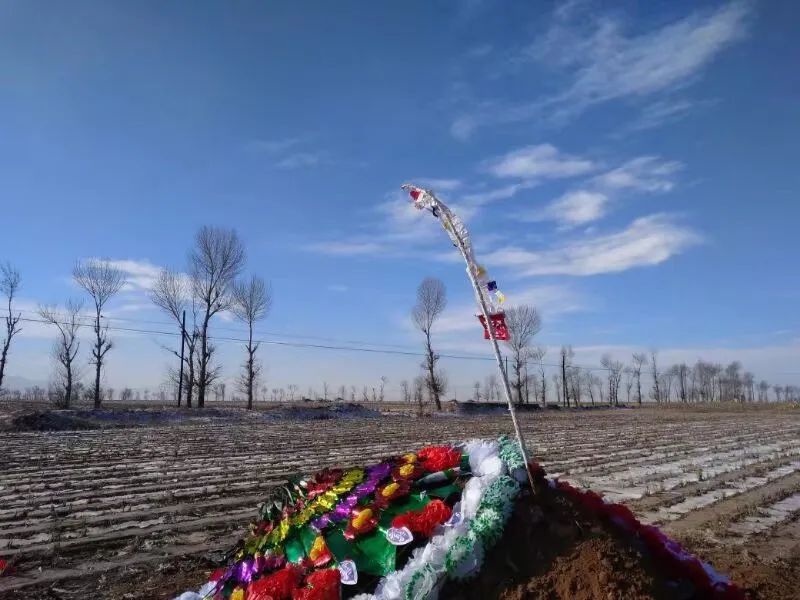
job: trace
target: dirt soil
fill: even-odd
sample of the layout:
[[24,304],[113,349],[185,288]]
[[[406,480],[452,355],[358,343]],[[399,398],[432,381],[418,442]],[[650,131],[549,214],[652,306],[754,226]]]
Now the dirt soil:
[[519,499],[500,543],[489,553],[477,579],[462,583],[447,583],[441,595],[442,600],[534,599],[539,600],[587,600],[604,599],[657,600],[694,598],[692,585],[687,582],[669,581],[656,567],[646,554],[633,544],[616,536],[597,520],[577,509],[566,497],[543,488],[534,498],[527,494]]

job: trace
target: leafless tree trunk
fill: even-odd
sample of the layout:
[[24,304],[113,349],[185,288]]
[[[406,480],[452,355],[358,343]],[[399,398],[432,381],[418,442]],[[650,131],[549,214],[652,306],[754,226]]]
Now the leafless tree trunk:
[[422,366],[427,372],[427,384],[430,396],[434,401],[437,410],[441,410],[440,394],[443,392],[436,368],[440,356],[432,350],[431,335],[431,330],[437,319],[443,312],[447,302],[446,295],[446,289],[443,282],[439,279],[428,277],[421,282],[417,290],[417,303],[412,310],[412,318],[416,326],[425,335],[425,343],[426,357]]
[[632,370],[636,384],[637,394],[637,402],[640,406],[642,403],[641,375],[642,369],[647,360],[646,354],[642,353],[634,353],[632,356]]
[[406,380],[401,380],[400,385],[403,401],[407,403],[410,401],[409,382]]
[[613,360],[611,356],[607,354],[601,357],[601,365],[607,370],[609,399],[609,403],[615,406],[619,405],[619,389],[622,376],[623,366],[622,362]]
[[574,353],[571,346],[562,346],[561,351],[561,380],[564,404],[568,407],[570,406],[570,399],[568,385],[567,369],[571,364],[571,360],[574,355]]
[[[180,328],[182,324],[182,318],[184,311],[189,310],[191,319],[186,329],[182,329],[186,351],[183,359],[186,367],[183,386],[186,393],[186,406],[192,408],[193,392],[197,382],[194,375],[196,350],[199,334],[196,323],[197,319],[197,306],[194,298],[190,298],[182,277],[179,273],[165,268],[160,273],[154,285],[150,295],[152,302],[170,316]],[[180,360],[181,354],[173,349],[167,349]],[[179,407],[182,400],[179,397],[178,403]]]
[[512,385],[516,393],[517,404],[523,404],[523,387],[524,383],[523,370],[532,352],[531,344],[535,335],[541,330],[541,318],[534,306],[527,305],[521,305],[505,310],[505,319],[510,338],[506,343],[512,354],[512,369],[514,376]]
[[427,384],[427,380],[424,376],[420,375],[414,378],[413,385],[413,393],[414,399],[418,405],[418,411],[420,415],[423,413],[423,392]]
[[0,393],[1,395],[5,371],[7,363],[9,350],[14,336],[18,334],[21,330],[19,323],[22,314],[14,315],[13,308],[14,297],[19,289],[21,278],[18,270],[12,267],[10,263],[0,264],[0,291],[6,298],[6,305],[7,312],[4,318],[5,324],[5,335],[0,352]]
[[125,282],[124,273],[107,260],[92,259],[87,261],[78,262],[73,269],[73,280],[90,295],[95,308],[93,327],[95,339],[92,349],[92,363],[95,367],[95,376],[93,397],[95,410],[101,406],[101,393],[100,384],[102,367],[106,354],[114,346],[108,336],[108,326],[101,326],[101,320],[102,312],[107,302],[121,289]]
[[232,287],[232,313],[248,328],[248,341],[246,347],[247,356],[241,381],[241,392],[247,394],[247,408],[252,410],[254,394],[261,368],[256,359],[256,353],[260,344],[252,339],[255,323],[265,318],[270,308],[272,299],[271,290],[264,280],[254,275],[250,280],[234,283]]
[[195,245],[190,255],[190,275],[193,295],[199,303],[201,314],[199,336],[200,346],[198,360],[197,388],[198,388],[197,402],[199,409],[204,406],[207,388],[218,374],[209,366],[213,351],[209,343],[209,325],[213,317],[220,312],[229,308],[231,304],[230,289],[233,282],[243,268],[245,257],[244,249],[235,231],[205,226],[198,231],[195,240]]
[[73,389],[77,387],[74,363],[80,347],[80,343],[77,336],[80,325],[80,312],[82,308],[82,303],[71,301],[67,302],[64,316],[60,315],[55,307],[39,307],[39,313],[41,318],[57,328],[59,336],[54,346],[54,356],[59,368],[58,376],[61,389],[57,401],[60,407],[69,408],[73,397]]

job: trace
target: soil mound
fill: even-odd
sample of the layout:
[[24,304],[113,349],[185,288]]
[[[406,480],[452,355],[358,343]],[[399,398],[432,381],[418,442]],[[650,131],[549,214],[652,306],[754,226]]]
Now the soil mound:
[[88,419],[79,417],[73,411],[41,411],[22,415],[16,417],[11,421],[9,429],[16,432],[35,431],[56,431],[87,430],[100,428],[100,425]]
[[440,596],[442,600],[485,600],[492,599],[515,600],[618,600],[687,600],[700,597],[690,582],[672,580],[659,570],[643,548],[634,541],[621,538],[606,525],[574,505],[570,499],[547,488],[543,488],[533,497],[527,493],[519,498],[500,542],[487,555],[483,566],[476,579],[463,582],[452,582],[445,585]]

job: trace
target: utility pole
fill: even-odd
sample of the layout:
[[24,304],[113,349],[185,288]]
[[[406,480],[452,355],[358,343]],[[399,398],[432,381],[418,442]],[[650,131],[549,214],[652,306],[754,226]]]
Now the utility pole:
[[180,407],[182,398],[183,386],[184,355],[185,339],[186,335],[185,330],[185,323],[186,313],[184,309],[182,314],[181,335],[181,350],[180,359],[179,380],[178,397],[177,399],[178,407]]

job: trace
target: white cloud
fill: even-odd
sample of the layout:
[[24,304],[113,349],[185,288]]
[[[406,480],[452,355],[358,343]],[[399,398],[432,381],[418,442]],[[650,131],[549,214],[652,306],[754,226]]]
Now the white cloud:
[[516,215],[523,220],[532,222],[552,220],[565,227],[578,226],[598,220],[606,214],[613,199],[624,192],[661,193],[671,191],[674,186],[674,175],[683,168],[682,163],[675,161],[667,161],[654,156],[643,156],[631,160],[616,168],[590,179],[582,189],[571,190],[541,209],[529,209]]
[[465,201],[474,206],[479,206],[497,200],[501,200],[510,198],[516,195],[521,190],[534,187],[538,184],[533,181],[523,181],[523,182],[511,184],[497,189],[490,190],[468,194],[463,197]]
[[672,123],[681,120],[687,116],[698,107],[707,106],[714,102],[704,101],[700,102],[683,99],[678,99],[674,100],[660,100],[644,107],[638,117],[632,122],[621,130],[621,134],[629,132],[642,131],[655,128],[668,123]]
[[518,216],[524,220],[533,222],[547,220],[556,221],[565,226],[573,226],[580,225],[594,221],[605,215],[609,199],[607,195],[600,192],[580,189],[566,193],[541,210],[528,210]]
[[622,23],[608,17],[600,17],[592,25],[591,32],[572,25],[569,21],[557,20],[545,36],[530,48],[530,55],[540,61],[554,66],[574,69],[572,84],[553,100],[570,105],[562,108],[569,112],[579,112],[590,105],[627,96],[645,96],[684,85],[731,43],[743,37],[750,6],[741,2],[735,2],[710,12],[695,12],[684,18],[655,30],[639,35],[625,36]]
[[498,249],[483,258],[486,265],[512,268],[522,276],[547,275],[564,275],[583,276],[619,272],[635,267],[656,265],[700,242],[702,238],[691,229],[678,225],[668,215],[657,214],[637,219],[623,230],[615,233],[587,238],[579,238],[563,246],[540,251],[534,251],[513,247]]
[[451,135],[458,140],[463,141],[468,139],[479,125],[478,121],[473,115],[461,115],[454,120],[450,128]]
[[345,285],[339,284],[331,284],[327,286],[328,290],[333,292],[342,293],[349,291],[349,287]]
[[412,180],[418,185],[437,192],[441,192],[452,191],[461,188],[464,183],[458,179],[434,178],[417,178]]
[[123,259],[119,260],[108,260],[111,265],[121,270],[125,275],[126,279],[126,283],[123,289],[127,291],[142,290],[146,291],[151,289],[156,279],[161,271],[161,267],[153,264],[146,260],[140,260]]
[[[479,126],[495,123],[509,123],[548,116],[556,122],[572,119],[594,105],[615,100],[648,98],[660,93],[668,93],[688,85],[725,49],[745,36],[751,10],[749,2],[733,2],[714,10],[701,10],[665,25],[640,34],[627,34],[623,22],[608,14],[596,16],[572,2],[569,10],[555,10],[549,29],[512,62],[517,69],[532,61],[566,74],[568,82],[562,90],[552,95],[537,98],[525,103],[499,106],[497,101],[488,106],[481,102],[475,111],[462,113],[451,125],[451,134],[460,141],[469,138]],[[647,125],[653,126],[691,108],[685,103],[655,108]]]
[[603,188],[610,190],[630,190],[646,192],[669,192],[674,186],[673,175],[680,171],[683,167],[682,163],[675,161],[665,161],[654,156],[643,156],[631,160],[621,166],[595,178],[594,183]]
[[282,169],[293,169],[316,166],[323,160],[319,153],[309,152],[296,152],[276,162],[275,167]]
[[373,242],[345,242],[332,241],[328,242],[323,242],[312,244],[307,247],[310,250],[324,254],[338,256],[359,256],[376,254],[385,252],[385,247],[381,244]]
[[584,174],[596,168],[592,161],[564,154],[550,144],[542,144],[528,146],[512,151],[501,157],[489,161],[486,165],[486,170],[496,177],[501,178],[536,179],[552,179],[573,177]]

